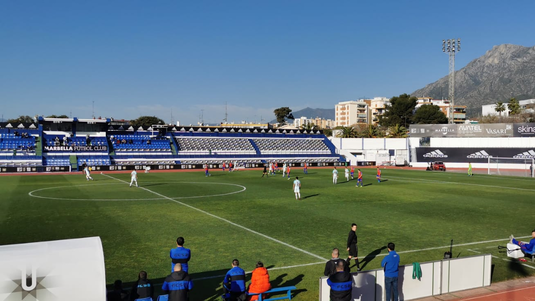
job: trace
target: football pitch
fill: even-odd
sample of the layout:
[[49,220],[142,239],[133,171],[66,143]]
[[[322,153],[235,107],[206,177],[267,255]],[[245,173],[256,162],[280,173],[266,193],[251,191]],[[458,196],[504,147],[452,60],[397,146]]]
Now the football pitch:
[[[108,285],[120,278],[128,289],[140,270],[147,271],[158,292],[164,279],[170,272],[169,250],[174,247],[177,236],[185,237],[185,247],[191,249],[190,273],[195,283],[190,300],[218,300],[222,293],[221,282],[233,259],[238,258],[243,269],[250,273],[260,259],[269,269],[271,282],[274,287],[293,285],[297,287],[296,300],[318,300],[318,279],[334,246],[341,249],[342,258],[347,257],[346,242],[351,223],[358,223],[359,253],[364,270],[380,268],[380,262],[387,251],[382,247],[392,241],[401,257],[401,264],[439,260],[449,248],[450,239],[454,240],[453,257],[463,257],[486,253],[493,254],[493,282],[535,274],[535,263],[510,260],[496,247],[507,243],[510,233],[528,240],[535,225],[535,181],[529,178],[477,175],[469,178],[466,174],[390,169],[383,169],[383,182],[377,183],[374,169],[363,169],[365,187],[355,188],[356,180],[346,182],[341,167],[337,186],[332,183],[331,169],[312,169],[305,175],[301,169],[293,168],[291,181],[278,175],[261,178],[261,170],[229,172],[211,170],[212,177],[204,177],[204,171],[138,174],[140,187],[129,187],[130,175],[125,173],[93,173],[94,181],[87,181],[82,173],[67,175],[0,176],[0,245],[95,236],[100,236],[103,244]],[[296,175],[302,181],[301,200],[295,200],[291,184]]]

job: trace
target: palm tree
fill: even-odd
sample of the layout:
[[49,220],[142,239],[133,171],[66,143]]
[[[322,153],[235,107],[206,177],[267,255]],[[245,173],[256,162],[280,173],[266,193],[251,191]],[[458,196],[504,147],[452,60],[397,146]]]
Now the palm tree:
[[499,102],[496,104],[495,111],[498,112],[500,117],[501,117],[502,111],[503,113],[506,109],[506,108],[503,102]]
[[405,138],[409,135],[407,135],[407,130],[405,127],[401,126],[398,124],[397,124],[394,126],[389,127],[388,131],[390,139],[391,138]]
[[342,127],[340,128],[342,132],[339,135],[340,138],[354,138],[355,136],[355,131],[353,127],[351,126],[347,127]]

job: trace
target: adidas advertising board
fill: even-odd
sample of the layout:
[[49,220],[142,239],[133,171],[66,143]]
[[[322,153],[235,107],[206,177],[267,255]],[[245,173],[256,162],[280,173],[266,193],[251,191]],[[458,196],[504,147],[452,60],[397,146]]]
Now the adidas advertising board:
[[417,162],[431,162],[435,161],[454,162],[460,162],[487,163],[489,157],[505,157],[519,159],[528,159],[535,158],[535,149],[531,148],[455,148],[441,147],[437,148],[429,147],[421,147],[416,149]]
[[43,242],[0,246],[0,301],[57,301],[66,300],[89,301],[106,301],[106,286],[104,258],[100,237],[85,238]]

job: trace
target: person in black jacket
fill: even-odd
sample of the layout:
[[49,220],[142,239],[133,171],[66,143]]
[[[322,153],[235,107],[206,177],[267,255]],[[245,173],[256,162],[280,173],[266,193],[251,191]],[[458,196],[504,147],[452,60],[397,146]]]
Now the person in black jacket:
[[349,254],[347,261],[347,262],[349,266],[352,258],[356,259],[354,260],[359,272],[361,269],[359,264],[358,255],[357,237],[356,232],[357,228],[357,224],[353,223],[350,231],[348,236],[347,245],[347,250]]
[[151,282],[147,278],[147,272],[145,271],[141,271],[138,276],[138,281],[134,283],[134,284],[131,290],[130,297],[131,300],[146,298],[148,297],[153,298],[154,292],[154,288]]
[[350,273],[344,270],[345,265],[342,260],[337,263],[336,269],[336,273],[330,276],[327,282],[330,287],[330,301],[348,301],[352,300],[352,278]]
[[339,250],[338,248],[334,248],[332,252],[332,256],[331,260],[327,261],[325,267],[324,272],[324,276],[330,276],[336,273],[336,267],[338,263],[338,262],[343,261],[344,265],[344,271],[350,272],[349,265],[345,260],[339,258]]
[[167,276],[163,284],[162,289],[163,293],[169,295],[168,301],[189,301],[189,292],[193,287],[193,283],[190,278],[187,272],[182,271],[182,265],[178,262],[174,267],[174,272]]

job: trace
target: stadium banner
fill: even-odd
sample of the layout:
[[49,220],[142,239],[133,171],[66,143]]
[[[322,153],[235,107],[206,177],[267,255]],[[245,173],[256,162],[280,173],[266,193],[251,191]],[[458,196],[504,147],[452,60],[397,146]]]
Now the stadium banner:
[[431,162],[435,161],[452,162],[456,162],[461,163],[465,162],[482,163],[488,163],[488,157],[506,157],[522,159],[528,159],[535,158],[535,148],[469,148],[431,147],[421,147],[416,149],[417,162]]
[[[455,124],[433,125],[420,125],[418,124],[410,126],[410,136],[413,137],[512,137],[517,135],[516,133],[514,124],[510,123],[503,123],[501,124]],[[533,132],[535,135],[535,127]]]
[[69,166],[4,166],[0,167],[0,173],[21,173],[42,172],[68,172],[70,171]]
[[517,137],[535,137],[535,123],[514,123],[514,136]]
[[46,152],[108,152],[108,147],[104,145],[98,145],[96,146],[45,146],[43,147]]
[[415,124],[410,126],[409,132],[411,137],[457,137],[457,125],[453,124],[439,124],[435,125],[429,124]]
[[84,238],[0,246],[0,296],[5,300],[30,300],[49,301],[66,300],[89,301],[106,301],[106,284],[103,248],[99,237]]

